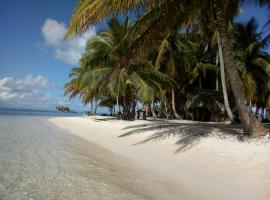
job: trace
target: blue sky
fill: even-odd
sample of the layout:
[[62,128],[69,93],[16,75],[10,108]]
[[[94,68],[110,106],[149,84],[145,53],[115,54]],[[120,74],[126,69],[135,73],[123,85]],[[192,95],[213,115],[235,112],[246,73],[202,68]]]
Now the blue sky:
[[[73,7],[77,0],[15,0],[11,1],[2,1],[0,9],[0,28],[1,26],[0,39],[0,107],[31,107],[45,109],[53,109],[58,104],[65,104],[76,110],[84,110],[78,98],[70,103],[63,95],[63,85],[69,80],[68,74],[72,68],[76,65],[78,58],[83,51],[86,38],[93,36],[100,26],[88,31],[85,37],[65,42],[61,40],[63,33],[72,13]],[[254,15],[262,26],[269,19],[269,15],[266,9],[256,8],[251,8],[245,4],[243,7],[243,12],[237,19],[241,21],[246,21]]]

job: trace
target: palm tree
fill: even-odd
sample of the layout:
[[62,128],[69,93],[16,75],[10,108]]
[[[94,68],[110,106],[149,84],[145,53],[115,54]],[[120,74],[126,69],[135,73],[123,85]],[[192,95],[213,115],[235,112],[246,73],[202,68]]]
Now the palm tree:
[[[173,43],[176,42],[174,39],[173,35],[167,34],[163,40],[162,40],[160,45],[158,49],[158,54],[155,62],[155,66],[156,70],[160,70],[161,61],[162,59],[165,60],[164,66],[165,64],[167,73],[174,81],[177,71],[176,67],[177,67],[176,63],[175,54],[177,51],[174,51],[172,42]],[[172,109],[174,116],[178,119],[182,119],[182,118],[178,113],[176,109],[175,96],[175,90],[174,86],[171,90],[171,103]],[[176,30],[174,34],[178,34]],[[165,55],[167,59],[164,59]]]
[[[189,106],[189,102],[191,98],[201,96],[208,96],[208,97],[212,95],[212,101],[216,95],[217,91],[211,91],[217,88],[215,88],[216,79],[213,84],[210,79],[213,79],[213,75],[216,76],[216,72],[217,68],[215,62],[215,54],[213,50],[209,45],[209,41],[205,39],[204,35],[194,32],[196,33],[190,33],[186,34],[180,33],[181,37],[187,38],[186,43],[187,41],[191,46],[186,45],[182,48],[181,55],[178,57],[182,58],[180,62],[177,62],[185,68],[179,68],[181,69],[178,73],[183,75],[178,77],[176,81],[179,83],[179,88],[181,88],[181,91],[185,93],[186,97],[185,110],[186,108],[186,118],[188,112]],[[205,78],[210,74],[211,75],[209,80]],[[217,104],[213,100],[212,104]],[[204,100],[207,98],[202,98],[200,99]],[[184,44],[181,41],[180,44]]]
[[[235,56],[234,56],[228,31],[229,27],[228,21],[226,21],[226,13],[224,10],[224,4],[217,0],[214,0],[213,5],[215,13],[217,31],[219,31],[221,39],[221,45],[223,50],[224,56],[224,62],[225,66],[230,82],[231,86],[235,99],[239,114],[243,127],[244,133],[251,135],[257,135],[257,136],[266,134],[266,130],[261,126],[256,119],[252,118],[250,111],[247,106],[247,102],[245,97],[243,83],[242,85],[241,80],[237,71],[236,65],[237,65]],[[269,4],[269,1],[265,0],[253,0],[253,2],[263,4]],[[234,7],[239,6],[239,2],[236,3]]]
[[[228,31],[229,30],[228,15],[236,12],[241,1],[233,0],[226,1],[212,0],[202,2],[198,0],[191,1],[187,0],[173,0],[169,1],[165,0],[154,1],[150,0],[141,1],[137,0],[113,0],[109,1],[105,0],[81,0],[75,8],[66,37],[70,37],[82,33],[92,26],[102,21],[108,16],[112,14],[120,14],[134,11],[145,11],[145,14],[136,23],[134,29],[136,34],[131,34],[132,44],[125,53],[115,64],[113,72],[110,76],[110,79],[123,67],[130,64],[131,60],[136,56],[143,57],[147,51],[147,47],[155,45],[154,41],[161,39],[165,35],[173,29],[179,20],[191,22],[196,16],[205,17],[206,21],[214,20],[216,29],[220,34],[221,41],[224,57],[224,63],[235,99],[237,107],[243,128],[245,134],[252,135],[260,135],[265,134],[265,129],[251,117],[249,110],[246,104],[246,100],[243,86],[236,67],[236,60],[234,56]],[[270,3],[266,0],[255,0],[252,2],[265,3]],[[228,12],[229,10],[234,12]]]
[[85,105],[91,103],[91,115],[95,115],[96,114],[97,104],[94,105],[93,101],[95,101],[96,90],[97,88],[97,84],[87,85],[89,86],[85,87],[84,82],[84,74],[86,73],[86,69],[82,67],[76,67],[78,68],[73,68],[71,74],[70,72],[70,77],[72,77],[72,80],[69,82],[65,84],[65,96],[69,94],[69,98],[72,99],[79,95],[82,100],[82,103]]
[[[201,79],[205,75],[207,70],[216,70],[216,65],[208,58],[211,57],[209,50],[205,50],[208,44],[202,36],[202,35],[192,32],[194,33],[179,32],[177,28],[176,30],[162,40],[158,49],[158,53],[157,58],[155,62],[156,69],[161,70],[168,75],[174,80],[178,83],[177,86],[170,89],[171,95],[171,106],[174,116],[178,119],[182,117],[177,113],[176,108],[175,99],[175,90],[178,94],[184,92],[186,88],[190,86],[196,79]],[[181,98],[179,102],[181,103]]]
[[225,76],[225,72],[224,61],[222,47],[221,48],[219,33],[217,33],[218,49],[218,53],[217,53],[219,58],[220,70],[221,78],[222,88],[224,103],[225,109],[230,120],[233,122],[235,121],[235,118],[232,111],[231,110],[229,103],[227,89]]
[[257,23],[255,19],[256,18],[252,18],[245,24],[238,23],[234,24],[234,28],[232,33],[233,37],[233,44],[236,54],[236,59],[237,57],[239,71],[241,72],[243,81],[245,86],[247,98],[251,101],[256,101],[260,103],[266,103],[265,101],[270,92],[270,57],[266,50],[270,41],[270,35],[264,36],[263,38],[263,33],[257,31],[258,27]]
[[135,62],[121,69],[118,73],[114,73],[113,79],[108,82],[107,78],[113,69],[113,66],[117,59],[124,54],[129,45],[127,42],[120,43],[130,27],[130,20],[126,19],[122,24],[116,18],[112,18],[108,23],[108,29],[102,31],[88,41],[87,45],[86,52],[81,59],[79,68],[74,68],[71,74],[74,78],[66,86],[66,94],[70,94],[72,98],[79,94],[82,97],[85,104],[94,99],[108,97],[115,98],[117,100],[122,99],[123,113],[123,117],[127,119],[135,119],[135,112],[136,100],[137,98],[144,103],[149,103],[153,101],[156,91],[162,91],[162,86],[171,85],[171,81],[169,77],[155,70],[155,69],[151,62],[143,59],[139,59]]

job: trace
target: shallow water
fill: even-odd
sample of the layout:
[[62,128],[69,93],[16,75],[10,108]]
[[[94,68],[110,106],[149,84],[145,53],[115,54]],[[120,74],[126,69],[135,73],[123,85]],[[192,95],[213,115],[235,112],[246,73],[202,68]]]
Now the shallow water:
[[130,199],[147,199],[141,194],[124,186],[123,179],[116,174],[103,162],[93,157],[90,152],[85,150],[81,144],[80,138],[77,138],[66,131],[55,127],[47,121],[48,117],[41,116],[9,115],[0,115],[0,200],[23,200],[29,199],[42,200],[61,199],[72,200],[77,199],[82,200],[111,199],[109,200]]
[[49,117],[56,116],[60,116],[69,117],[79,116],[83,115],[79,113],[67,112],[49,111],[41,110],[37,110],[19,109],[12,109],[0,108],[0,117],[1,115],[6,116],[41,116],[51,116]]

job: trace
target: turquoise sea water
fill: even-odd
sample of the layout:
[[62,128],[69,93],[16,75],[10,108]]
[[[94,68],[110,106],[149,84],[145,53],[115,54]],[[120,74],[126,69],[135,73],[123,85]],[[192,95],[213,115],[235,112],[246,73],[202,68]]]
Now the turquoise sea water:
[[80,116],[83,114],[77,113],[67,113],[55,111],[51,111],[37,110],[17,109],[10,109],[0,108],[0,115],[5,116],[5,115],[8,116],[49,116],[47,117],[54,116],[63,116],[67,117],[72,116]]
[[[58,128],[47,119],[56,116],[62,116],[67,117],[80,115],[73,113],[64,113],[49,111],[17,110],[0,109],[0,200],[63,200],[103,200],[108,199],[112,200],[127,199],[142,200],[147,199],[141,194],[126,187],[127,183],[122,183],[123,179],[120,175],[116,175],[114,170],[110,170],[106,162],[99,158],[96,153],[98,148],[84,140],[69,133],[68,130]],[[112,157],[109,153],[108,157]]]

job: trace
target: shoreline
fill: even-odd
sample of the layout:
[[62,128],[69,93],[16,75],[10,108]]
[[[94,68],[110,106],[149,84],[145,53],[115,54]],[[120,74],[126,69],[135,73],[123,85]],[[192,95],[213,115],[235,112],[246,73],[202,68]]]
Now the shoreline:
[[[70,138],[69,132],[63,136],[63,133],[60,133],[60,138],[62,138],[67,144],[72,143],[72,145],[79,146],[84,150],[85,155],[89,156],[101,166],[96,166],[104,169],[108,172],[103,175],[105,183],[114,185],[120,188],[128,193],[133,194],[136,199],[162,200],[165,199],[177,199],[181,198],[189,200],[190,199],[201,199],[199,198],[194,198],[194,195],[189,195],[185,189],[165,181],[164,177],[149,170],[142,168],[135,163],[130,160],[98,145],[77,135],[72,134]],[[154,188],[159,190],[152,194]]]
[[[147,180],[158,178],[159,179],[156,185],[152,183],[147,186],[149,191],[157,192],[157,187],[163,188],[161,182],[171,185],[167,189],[171,189],[171,193],[166,199],[177,199],[177,195],[185,193],[185,199],[255,199],[262,200],[270,198],[268,186],[270,185],[270,173],[267,166],[270,166],[270,144],[268,139],[261,141],[249,141],[239,142],[233,133],[239,129],[237,126],[229,126],[225,124],[209,123],[201,123],[186,121],[176,121],[178,120],[166,121],[157,120],[149,121],[122,121],[107,117],[53,117],[48,120],[61,128],[119,156],[121,158],[116,162],[122,162],[121,159],[129,161],[122,161],[128,163],[126,167],[138,171],[142,174],[149,174]],[[134,184],[140,185],[140,177]],[[229,135],[219,133],[225,130]],[[164,193],[161,190],[159,196],[166,192],[166,188]],[[180,194],[172,194],[179,190]],[[137,167],[128,166],[133,164]],[[147,185],[144,181],[142,185]]]

